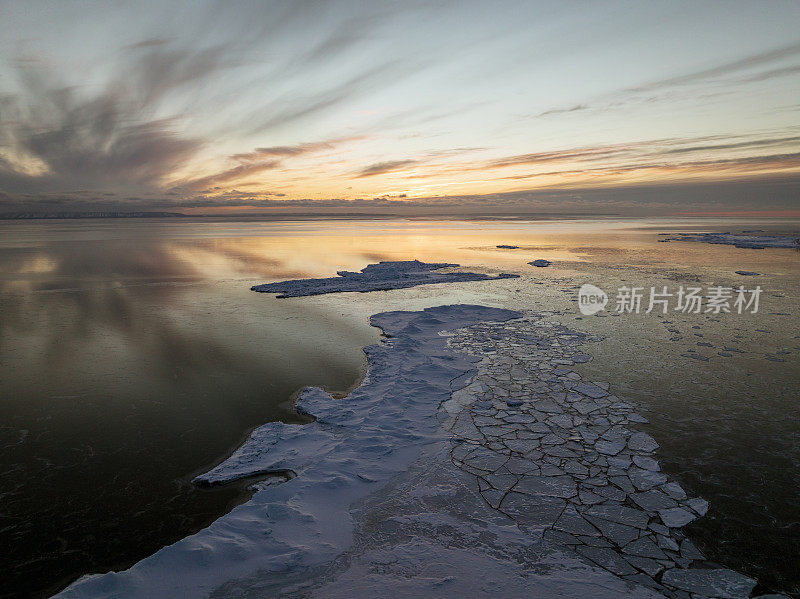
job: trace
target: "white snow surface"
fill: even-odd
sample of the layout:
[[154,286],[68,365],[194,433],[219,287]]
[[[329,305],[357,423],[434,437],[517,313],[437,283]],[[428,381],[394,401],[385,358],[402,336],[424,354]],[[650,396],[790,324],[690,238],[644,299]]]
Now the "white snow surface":
[[605,598],[662,596],[651,589],[627,582],[528,532],[486,504],[469,484],[469,475],[454,466],[448,456],[449,444],[440,424],[449,416],[440,406],[473,375],[478,358],[451,350],[439,331],[453,330],[484,321],[504,321],[521,316],[515,311],[480,306],[456,305],[430,308],[420,312],[388,312],[372,316],[372,324],[382,329],[391,339],[365,349],[369,362],[367,378],[346,399],[336,400],[319,388],[304,389],[296,408],[317,418],[307,426],[271,422],[261,427],[225,462],[198,478],[198,482],[220,483],[275,471],[292,470],[297,476],[281,484],[256,483],[253,496],[205,529],[155,553],[125,571],[85,576],[57,595],[61,598],[84,598],[305,597],[586,597]]

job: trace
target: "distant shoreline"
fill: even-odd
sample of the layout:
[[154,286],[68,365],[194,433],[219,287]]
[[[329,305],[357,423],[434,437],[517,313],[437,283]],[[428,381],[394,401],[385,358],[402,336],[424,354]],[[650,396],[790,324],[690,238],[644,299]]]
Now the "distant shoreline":
[[536,214],[518,213],[496,214],[467,213],[463,214],[445,213],[415,214],[354,212],[340,213],[272,213],[208,214],[188,214],[184,213],[151,211],[143,212],[97,212],[52,213],[30,212],[12,212],[0,213],[0,220],[55,220],[141,218],[190,218],[244,220],[342,220],[365,219],[383,220],[390,219],[419,220],[494,220],[505,221],[528,220],[570,220],[590,218],[613,218],[621,216],[614,213],[577,214],[540,213]]
[[156,218],[187,217],[188,215],[182,213],[170,212],[90,212],[56,213],[18,212],[14,213],[0,213],[0,220],[43,220],[66,219],[89,219],[112,218]]
[[319,213],[303,212],[214,214],[210,213],[189,214],[177,212],[155,211],[127,212],[97,211],[95,212],[56,212],[52,213],[36,212],[10,212],[0,213],[0,221],[25,220],[51,220],[150,219],[165,218],[243,221],[351,220],[456,221],[485,221],[508,222],[594,220],[606,220],[610,219],[628,221],[647,219],[657,220],[668,219],[690,219],[696,222],[743,221],[750,227],[755,222],[763,222],[775,220],[796,221],[796,217],[777,219],[773,217],[754,218],[743,216],[716,216],[706,215],[690,216],[669,214],[665,215],[627,216],[617,213],[512,213],[485,214],[481,213],[433,213],[415,214],[356,212],[334,213]]

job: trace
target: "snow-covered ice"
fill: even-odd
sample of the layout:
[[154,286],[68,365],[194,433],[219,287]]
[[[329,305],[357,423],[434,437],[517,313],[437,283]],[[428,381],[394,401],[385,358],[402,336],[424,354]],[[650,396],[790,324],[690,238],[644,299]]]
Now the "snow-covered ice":
[[361,385],[341,401],[318,388],[306,388],[300,395],[295,408],[315,419],[305,426],[270,422],[253,432],[245,444],[220,465],[195,480],[208,485],[278,473],[285,475],[281,484],[254,479],[252,497],[202,531],[161,550],[125,571],[84,577],[57,596],[67,598],[280,597],[491,597],[636,598],[747,597],[755,581],[731,571],[711,567],[679,527],[706,513],[707,502],[688,496],[676,482],[670,482],[652,455],[659,443],[635,426],[643,420],[603,382],[583,380],[570,366],[584,361],[580,345],[600,339],[548,320],[548,313],[524,313],[482,306],[452,305],[411,312],[385,312],[370,320],[388,336],[384,343],[365,348],[369,370]]
[[460,265],[449,263],[426,263],[416,260],[410,261],[385,261],[375,264],[370,264],[359,272],[339,271],[337,277],[293,280],[257,285],[252,287],[253,291],[268,293],[277,293],[279,298],[307,296],[344,292],[366,292],[405,288],[434,283],[451,283],[516,278],[520,275],[502,273],[495,277],[486,274],[466,272],[453,272],[445,273],[433,272],[445,268],[454,268]]

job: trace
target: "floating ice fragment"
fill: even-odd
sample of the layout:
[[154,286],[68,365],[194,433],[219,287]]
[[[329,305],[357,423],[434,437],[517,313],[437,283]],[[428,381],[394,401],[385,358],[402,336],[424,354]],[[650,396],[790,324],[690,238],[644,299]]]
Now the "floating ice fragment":
[[258,285],[251,287],[254,292],[277,293],[279,298],[297,297],[342,292],[366,292],[405,288],[427,284],[493,280],[508,278],[518,278],[518,275],[504,273],[494,277],[485,274],[468,272],[440,273],[432,272],[444,268],[452,268],[460,265],[449,263],[426,263],[416,260],[411,261],[386,261],[369,265],[359,272],[339,271],[337,277],[292,280]]
[[632,493],[630,496],[631,500],[642,508],[650,512],[655,512],[662,509],[667,509],[677,507],[676,501],[665,494],[655,489],[652,489],[647,491],[638,493]]
[[628,472],[630,478],[636,488],[640,490],[645,491],[662,484],[667,481],[667,477],[663,473],[646,470],[636,467],[631,467]]
[[659,447],[658,443],[648,434],[641,432],[636,432],[628,439],[628,445],[631,450],[649,453],[653,451]]
[[678,507],[658,511],[659,515],[663,523],[670,528],[678,528],[687,524],[698,517],[697,516],[683,508]]
[[687,501],[686,504],[700,516],[703,516],[707,513],[709,505],[707,501],[700,498],[694,498]]
[[609,395],[607,391],[596,385],[589,383],[581,383],[572,386],[572,390],[592,398],[594,399],[598,399]]
[[648,470],[656,471],[660,471],[660,467],[657,461],[652,458],[644,456],[637,455],[633,456],[634,463],[639,467]]
[[661,487],[664,491],[668,493],[671,497],[675,499],[680,500],[686,499],[687,496],[686,493],[678,483],[674,482],[669,482]]
[[684,539],[681,543],[680,548],[680,552],[682,557],[687,559],[694,560],[705,560],[705,556],[701,553],[689,539]]

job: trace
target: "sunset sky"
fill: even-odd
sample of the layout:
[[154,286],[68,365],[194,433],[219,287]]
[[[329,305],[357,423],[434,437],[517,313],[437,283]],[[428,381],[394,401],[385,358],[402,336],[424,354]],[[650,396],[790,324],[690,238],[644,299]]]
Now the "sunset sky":
[[765,210],[788,211],[800,208],[800,1],[757,2],[412,2],[96,2],[0,2],[0,211],[167,210],[207,213],[221,210],[392,211],[408,208],[461,212],[579,212],[628,214]]

